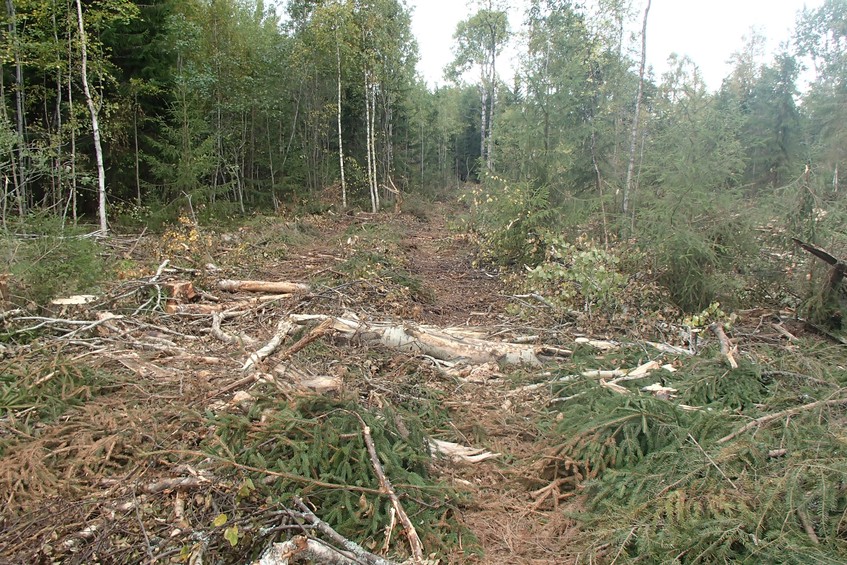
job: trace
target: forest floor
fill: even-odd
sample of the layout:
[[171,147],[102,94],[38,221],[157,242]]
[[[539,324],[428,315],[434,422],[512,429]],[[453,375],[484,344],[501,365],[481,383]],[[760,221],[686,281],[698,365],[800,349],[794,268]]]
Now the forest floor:
[[[460,494],[447,513],[458,529],[449,551],[423,546],[444,563],[564,564],[578,560],[580,529],[568,514],[580,510],[579,490],[563,488],[567,481],[544,474],[557,413],[551,409],[550,373],[573,371],[572,360],[560,359],[540,368],[491,368],[458,376],[443,373],[428,357],[357,343],[321,338],[281,354],[277,351],[258,363],[259,372],[241,371],[246,359],[277,332],[279,323],[287,314],[317,314],[468,329],[492,339],[527,337],[566,349],[583,328],[550,327],[510,312],[522,300],[511,295],[497,272],[475,266],[475,238],[454,228],[455,210],[439,205],[418,213],[322,215],[299,219],[257,218],[236,229],[215,233],[185,225],[161,236],[115,237],[108,251],[120,257],[125,271],[89,304],[40,306],[36,311],[7,316],[0,386],[5,413],[0,423],[0,559],[15,563],[246,562],[287,526],[276,524],[265,502],[249,498],[254,483],[237,482],[225,470],[270,479],[285,474],[244,463],[237,449],[214,434],[230,418],[247,417],[248,436],[261,433],[261,419],[250,410],[271,396],[281,406],[294,406],[303,396],[318,395],[357,403],[370,411],[395,406],[415,412],[426,435],[498,454],[479,463],[435,459],[429,470],[431,478]],[[161,288],[167,281],[191,281],[208,309],[236,304],[221,321],[224,335],[242,337],[226,342],[214,332],[211,310],[165,314]],[[216,286],[221,279],[308,282],[310,291],[261,301],[254,293],[223,294]],[[600,349],[590,355],[601,369],[608,362]],[[239,516],[236,544],[229,540],[234,514]],[[405,543],[398,526],[395,543]]]

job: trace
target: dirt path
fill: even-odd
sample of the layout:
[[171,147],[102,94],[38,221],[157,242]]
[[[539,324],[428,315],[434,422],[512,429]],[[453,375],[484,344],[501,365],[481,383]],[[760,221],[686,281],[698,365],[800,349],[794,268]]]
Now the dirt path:
[[444,326],[451,325],[479,326],[494,323],[503,312],[505,302],[502,297],[503,287],[497,273],[473,266],[474,246],[467,236],[449,231],[444,211],[423,221],[415,219],[405,222],[404,246],[409,270],[423,281],[433,293],[433,303],[424,305],[422,318],[425,322]]

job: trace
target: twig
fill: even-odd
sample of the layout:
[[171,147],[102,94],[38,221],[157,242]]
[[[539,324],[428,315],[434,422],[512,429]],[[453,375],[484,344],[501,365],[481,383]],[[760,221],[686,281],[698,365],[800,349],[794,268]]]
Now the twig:
[[724,472],[717,464],[713,459],[702,447],[693,436],[689,432],[688,437],[698,448],[701,452],[707,459],[718,471],[732,486],[737,492],[739,490],[737,486]]
[[304,559],[314,562],[329,565],[357,565],[362,563],[358,560],[350,558],[333,547],[320,540],[311,539],[303,535],[297,535],[288,541],[272,544],[255,564],[258,565],[289,565],[292,558]]
[[252,346],[257,342],[252,338],[243,334],[236,336],[227,333],[222,330],[221,325],[222,320],[230,316],[227,316],[219,312],[212,312],[212,325],[211,332],[214,337],[225,343],[238,345],[241,346]]
[[799,519],[804,530],[814,545],[819,545],[819,539],[809,519],[806,514],[802,508],[797,508],[796,513]]
[[141,233],[135,241],[132,246],[128,251],[124,253],[124,258],[129,259],[131,255],[135,250],[146,233],[147,231],[147,226],[145,226]]
[[746,432],[769,422],[806,411],[813,410],[819,407],[828,406],[835,406],[847,404],[847,398],[839,398],[841,399],[822,400],[761,417],[750,422],[741,428],[722,438],[716,441],[719,444],[725,443]]
[[324,335],[333,331],[333,319],[329,318],[322,322],[305,336],[299,340],[286,351],[282,354],[281,358],[282,362],[288,359],[311,343]]
[[371,435],[369,426],[366,424],[359,414],[355,414],[362,426],[364,439],[371,461],[372,465],[380,483],[380,490],[388,495],[397,514],[398,519],[403,526],[409,542],[413,563],[423,563],[423,549],[422,544],[414,526],[402,506],[388,478],[385,474],[381,464]]

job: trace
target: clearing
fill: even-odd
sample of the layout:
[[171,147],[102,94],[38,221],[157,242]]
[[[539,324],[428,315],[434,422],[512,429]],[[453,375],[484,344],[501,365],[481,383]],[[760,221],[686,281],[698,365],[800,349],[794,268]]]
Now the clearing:
[[[249,562],[273,542],[316,531],[309,509],[375,554],[406,555],[414,544],[378,475],[387,474],[421,538],[425,554],[444,563],[571,563],[589,554],[611,562],[634,542],[630,536],[598,542],[574,518],[586,502],[582,481],[616,465],[608,452],[602,466],[595,465],[578,428],[564,438],[560,426],[571,400],[587,392],[569,389],[579,375],[613,399],[628,395],[671,406],[678,391],[670,387],[640,392],[646,384],[664,385],[690,358],[671,329],[664,343],[653,344],[628,336],[590,335],[581,320],[553,320],[537,300],[512,296],[496,271],[475,266],[477,242],[447,221],[453,211],[439,204],[425,213],[324,215],[300,219],[256,218],[237,230],[214,234],[186,224],[161,236],[124,237],[111,240],[108,251],[136,267],[89,302],[5,312],[0,425],[0,557],[15,563]],[[416,337],[429,326],[452,329],[450,335],[508,341],[549,355],[543,367],[449,363],[429,353],[374,344],[367,331],[377,322],[392,322]],[[725,374],[741,337],[749,350],[807,339],[805,325],[774,312],[750,311],[738,316],[730,350],[699,362],[698,385],[714,397],[724,390],[708,371]],[[273,296],[217,289],[221,279],[306,282],[309,288]],[[727,461],[705,460],[697,472],[745,489]],[[786,363],[767,378],[823,386],[835,386],[838,381],[801,374]],[[315,314],[362,324],[349,335],[319,320],[288,328],[284,321]],[[431,440],[450,442],[473,449],[451,457],[443,453],[430,461]],[[599,427],[589,430],[602,445],[627,444],[624,420],[611,438]],[[198,295],[175,300],[166,295],[189,280]],[[798,527],[813,540],[820,535],[801,510]],[[738,401],[737,412],[764,402],[760,393]],[[379,462],[366,457],[367,436],[373,431]],[[276,335],[281,343],[251,358]],[[648,417],[639,414],[638,425],[647,437]],[[727,416],[731,430],[748,422]],[[825,338],[814,338],[817,347],[832,349]],[[717,348],[718,338],[701,337]]]

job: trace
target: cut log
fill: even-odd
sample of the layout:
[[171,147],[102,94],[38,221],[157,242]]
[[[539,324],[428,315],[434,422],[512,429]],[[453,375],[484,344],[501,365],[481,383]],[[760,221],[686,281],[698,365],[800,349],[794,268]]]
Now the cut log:
[[284,293],[309,292],[311,287],[307,284],[284,281],[275,282],[271,281],[239,280],[222,280],[218,282],[218,289],[230,292],[251,292]]
[[370,344],[378,344],[405,352],[427,355],[443,360],[452,361],[458,360],[479,364],[491,362],[513,365],[540,366],[541,362],[538,355],[546,349],[541,346],[492,341],[465,335],[454,329],[447,330],[430,326],[419,325],[408,322],[400,324],[388,322],[364,322],[350,318],[336,318],[320,315],[291,315],[290,319],[296,323],[331,320],[331,327],[336,331],[338,336],[345,339],[357,339]]

